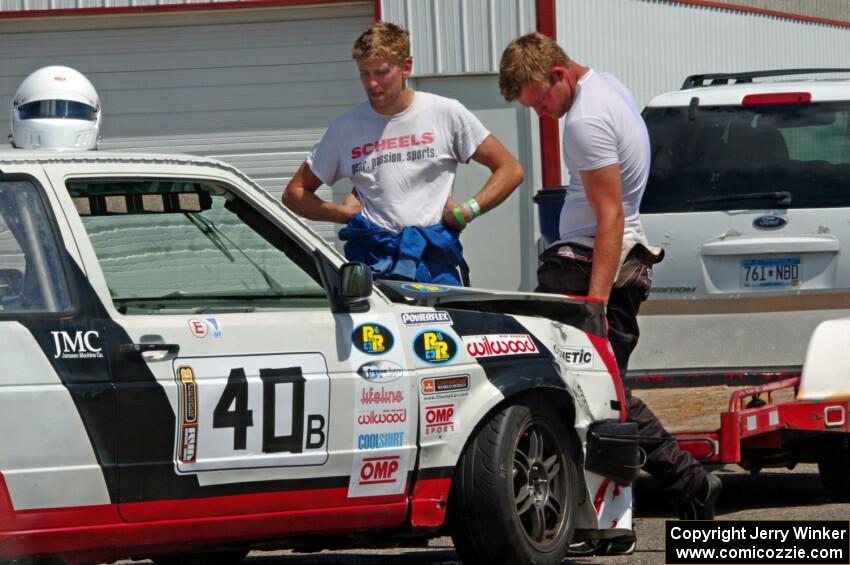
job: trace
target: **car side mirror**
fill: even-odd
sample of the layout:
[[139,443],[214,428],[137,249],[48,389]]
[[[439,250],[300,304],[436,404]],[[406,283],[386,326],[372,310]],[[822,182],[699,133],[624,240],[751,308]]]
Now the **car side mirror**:
[[364,263],[353,262],[343,264],[340,271],[340,296],[345,302],[350,304],[369,297],[372,293],[373,286],[371,269]]

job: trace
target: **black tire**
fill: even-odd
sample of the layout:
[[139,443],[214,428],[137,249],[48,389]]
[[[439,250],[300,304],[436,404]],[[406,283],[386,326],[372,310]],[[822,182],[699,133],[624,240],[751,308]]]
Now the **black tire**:
[[455,546],[464,563],[542,564],[561,564],[574,531],[579,482],[571,438],[561,419],[541,400],[531,402],[527,400],[509,406],[494,415],[480,429],[463,454],[454,477],[450,502],[450,527]]
[[836,437],[826,437],[822,443],[818,459],[818,465],[821,481],[830,499],[836,502],[850,502],[850,434],[836,434]]
[[249,552],[248,550],[231,550],[229,551],[205,552],[152,556],[151,560],[158,565],[237,565],[242,562]]

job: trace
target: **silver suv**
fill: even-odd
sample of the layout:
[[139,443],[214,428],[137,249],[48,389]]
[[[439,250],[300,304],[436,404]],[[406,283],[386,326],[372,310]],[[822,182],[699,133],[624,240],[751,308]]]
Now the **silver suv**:
[[655,97],[643,111],[652,143],[652,169],[640,211],[650,241],[665,248],[667,258],[656,267],[653,290],[641,313],[642,338],[630,365],[634,385],[649,376],[698,375],[713,380],[743,382],[800,370],[808,339],[819,321],[850,315],[850,261],[846,251],[850,237],[850,79],[809,78],[836,73],[850,74],[850,69],[797,69],[689,76],[680,90]]

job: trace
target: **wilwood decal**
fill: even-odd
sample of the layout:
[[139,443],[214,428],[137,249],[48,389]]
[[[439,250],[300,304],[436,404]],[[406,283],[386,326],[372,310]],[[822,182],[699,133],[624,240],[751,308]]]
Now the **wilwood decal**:
[[470,356],[475,358],[527,354],[537,354],[538,350],[531,336],[524,334],[492,334],[489,335],[464,336],[463,339],[467,352]]

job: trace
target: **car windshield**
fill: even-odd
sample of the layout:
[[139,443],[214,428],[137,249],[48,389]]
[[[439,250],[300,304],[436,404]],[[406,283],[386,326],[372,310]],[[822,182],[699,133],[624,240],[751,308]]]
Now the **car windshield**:
[[96,253],[115,305],[123,313],[153,313],[184,308],[191,312],[236,311],[316,306],[316,302],[326,303],[327,298],[312,258],[279,229],[224,186],[192,180],[172,179],[87,179],[68,181],[67,185]]
[[809,104],[749,106],[648,107],[643,113],[651,138],[652,163],[649,181],[641,205],[641,213],[658,213],[776,208],[824,208],[850,205],[850,101]]

